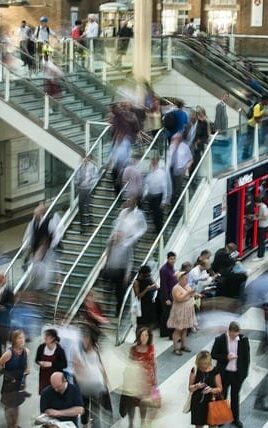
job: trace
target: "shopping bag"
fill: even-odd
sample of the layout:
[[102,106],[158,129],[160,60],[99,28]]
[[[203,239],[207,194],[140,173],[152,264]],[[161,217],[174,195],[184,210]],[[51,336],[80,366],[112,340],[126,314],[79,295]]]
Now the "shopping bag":
[[139,300],[136,296],[133,300],[132,307],[132,312],[133,316],[137,317],[141,317],[142,315],[141,307],[141,303],[140,298]]
[[217,425],[221,425],[229,423],[231,423],[234,419],[232,412],[232,411],[227,400],[221,399],[219,400],[214,400],[208,403],[208,416],[207,421],[208,425],[214,426]]
[[183,407],[183,413],[189,413],[191,409],[191,405],[192,393],[189,393],[189,394],[185,403]]

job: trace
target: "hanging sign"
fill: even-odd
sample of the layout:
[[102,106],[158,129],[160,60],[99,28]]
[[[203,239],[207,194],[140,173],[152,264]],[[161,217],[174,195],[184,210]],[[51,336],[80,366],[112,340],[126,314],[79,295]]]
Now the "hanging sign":
[[262,27],[263,23],[263,4],[264,0],[251,0],[251,26],[254,27]]

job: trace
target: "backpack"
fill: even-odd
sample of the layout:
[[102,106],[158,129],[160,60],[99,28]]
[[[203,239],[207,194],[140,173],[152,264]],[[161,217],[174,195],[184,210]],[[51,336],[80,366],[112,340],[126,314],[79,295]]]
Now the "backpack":
[[259,103],[256,102],[252,104],[251,105],[246,113],[246,117],[249,119],[251,119],[253,116],[254,111],[254,107]]
[[176,129],[177,118],[176,117],[176,111],[174,110],[170,110],[172,111],[167,112],[164,117],[163,120],[163,124],[166,129],[171,132],[175,129]]
[[[38,26],[36,37],[36,39],[38,39],[40,31],[40,26]],[[48,37],[50,35],[50,31],[49,27],[47,27],[47,31]]]
[[189,25],[186,31],[187,31],[187,35],[191,35],[190,36],[194,34],[195,30],[194,26],[192,25],[193,24]]

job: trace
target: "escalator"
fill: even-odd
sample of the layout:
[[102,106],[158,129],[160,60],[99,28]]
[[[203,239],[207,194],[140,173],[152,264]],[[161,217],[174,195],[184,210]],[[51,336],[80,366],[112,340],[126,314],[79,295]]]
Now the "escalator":
[[197,46],[193,47],[189,41],[182,41],[178,39],[172,39],[172,48],[173,68],[197,84],[220,99],[224,90],[230,93],[230,100],[229,105],[236,110],[243,107],[246,111],[249,105],[251,105],[254,100],[260,97],[260,93],[253,89],[246,83],[242,80],[241,76],[237,74],[223,63],[219,64],[211,57],[207,57],[205,48],[201,51]]

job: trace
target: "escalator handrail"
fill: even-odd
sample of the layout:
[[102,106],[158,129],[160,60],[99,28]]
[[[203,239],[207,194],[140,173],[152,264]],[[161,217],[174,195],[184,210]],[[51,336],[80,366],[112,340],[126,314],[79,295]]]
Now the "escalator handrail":
[[[44,218],[44,221],[52,211],[55,206],[62,195],[68,187],[74,178],[81,165],[78,165],[63,187],[47,210],[43,218]],[[20,255],[27,246],[29,242],[26,240],[22,245],[16,254],[11,261],[4,273],[5,277],[7,275]],[[106,124],[105,128],[92,146],[89,151],[87,155],[88,157],[98,145],[101,140],[111,127],[111,125]]]
[[[104,223],[107,219],[109,215],[120,199],[122,195],[128,184],[128,181],[122,189],[108,210],[98,226],[95,230],[82,250],[76,259],[68,273],[65,277],[63,282],[58,293],[55,304],[54,315],[54,322],[56,321],[56,317],[58,308],[59,301],[61,297],[64,288],[74,270],[85,253],[98,233]],[[142,163],[154,146],[159,136],[163,132],[165,132],[164,128],[161,128],[157,133],[150,145],[145,152],[139,162],[139,164]],[[82,287],[79,294],[85,289]],[[91,281],[87,278],[86,282]],[[76,299],[73,305],[75,305]]]
[[[141,265],[145,265],[147,263],[155,249],[159,243],[168,225],[174,214],[183,200],[197,174],[202,164],[209,152],[215,139],[219,132],[216,132],[212,137],[205,150],[201,158],[194,171],[174,206],[161,230],[154,241],[147,255],[141,264]],[[124,296],[123,302],[120,311],[118,319],[117,327],[116,340],[116,344],[120,344],[119,339],[120,329],[123,313],[129,296],[132,291],[134,282],[137,276],[136,274],[131,283],[128,287]]]

